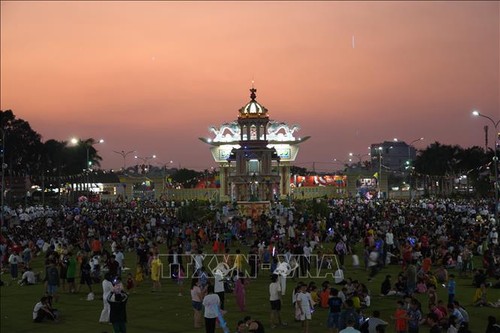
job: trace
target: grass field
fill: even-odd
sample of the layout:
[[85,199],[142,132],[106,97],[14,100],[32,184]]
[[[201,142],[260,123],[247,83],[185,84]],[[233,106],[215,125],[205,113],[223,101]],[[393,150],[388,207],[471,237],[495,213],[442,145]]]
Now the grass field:
[[[111,325],[97,323],[102,309],[101,285],[94,285],[96,300],[86,301],[87,287],[82,288],[80,294],[61,294],[60,300],[54,306],[60,310],[61,322],[36,324],[32,322],[32,310],[34,305],[44,293],[43,285],[23,286],[14,283],[0,288],[1,295],[0,300],[1,310],[0,329],[1,333],[34,332],[41,333],[50,332],[67,333],[112,332]],[[204,329],[193,329],[193,315],[189,293],[190,282],[185,280],[183,297],[178,296],[177,285],[170,279],[162,280],[162,291],[158,293],[151,293],[151,284],[147,278],[136,292],[130,295],[127,309],[128,317],[127,332],[160,332],[173,333],[204,332]],[[237,310],[234,295],[226,294],[226,308],[228,312],[225,317],[233,333],[237,322],[247,314],[263,322],[267,332],[301,332],[300,323],[294,322],[291,301],[291,292],[296,283],[288,279],[287,292],[283,300],[282,319],[288,323],[288,327],[271,329],[269,323],[269,308],[268,295],[269,271],[262,271],[258,279],[251,281],[247,288],[247,312],[242,313]],[[348,263],[345,275],[366,283],[372,294],[372,304],[369,314],[375,309],[380,310],[382,319],[391,322],[390,318],[396,307],[396,297],[378,297],[381,282],[387,273],[395,277],[399,271],[399,266],[390,266],[382,270],[372,282],[367,282],[367,273],[362,270],[353,270]],[[471,319],[471,332],[480,333],[485,331],[488,315],[500,316],[500,309],[471,307],[472,297],[475,290],[471,285],[471,278],[457,278],[457,299],[466,307]],[[327,310],[317,309],[313,315],[310,332],[329,332],[326,328]],[[500,299],[500,289],[489,289],[489,301]],[[34,265],[35,271],[42,271],[42,258],[36,258]],[[135,262],[135,255],[126,252],[126,259],[129,264]],[[446,301],[447,297],[445,288],[438,288],[440,298]],[[6,273],[1,277],[4,282],[10,281],[10,276]],[[419,297],[423,304],[428,303],[425,295]],[[320,286],[324,279],[317,279],[316,283]],[[423,327],[420,332],[427,332],[429,327]],[[393,324],[386,332],[394,332]]]

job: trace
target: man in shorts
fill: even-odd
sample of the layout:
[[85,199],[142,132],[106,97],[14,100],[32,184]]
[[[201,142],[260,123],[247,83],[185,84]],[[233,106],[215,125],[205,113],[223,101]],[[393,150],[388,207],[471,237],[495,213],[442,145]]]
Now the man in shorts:
[[303,284],[301,287],[301,291],[297,295],[297,300],[298,306],[300,310],[300,320],[302,323],[303,333],[309,333],[309,322],[312,318],[311,314],[312,304],[311,294],[307,292],[307,285]]
[[277,325],[286,326],[286,323],[282,322],[280,313],[281,309],[281,297],[282,293],[280,281],[279,283],[277,274],[272,274],[271,278],[271,282],[269,286],[270,301],[271,309],[270,319],[272,328],[276,328]]

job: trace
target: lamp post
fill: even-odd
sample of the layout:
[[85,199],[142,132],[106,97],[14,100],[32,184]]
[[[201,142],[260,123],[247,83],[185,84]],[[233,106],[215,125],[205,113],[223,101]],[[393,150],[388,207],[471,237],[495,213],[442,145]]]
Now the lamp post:
[[[90,196],[90,175],[91,167],[92,163],[89,158],[89,151],[91,146],[93,146],[94,142],[92,141],[91,140],[90,145],[87,141],[86,147],[87,173],[87,198],[91,197]],[[104,143],[104,140],[103,139],[99,139],[96,143],[100,144]]]
[[[363,154],[355,154],[351,152],[349,153],[349,157],[356,157],[358,159],[358,163],[360,166],[360,168],[363,160],[363,157],[367,156],[371,156],[371,153]],[[351,162],[351,159],[350,160]]]
[[475,110],[472,113],[472,115],[482,117],[487,119],[493,124],[495,129],[494,152],[493,162],[494,164],[494,182],[495,204],[495,221],[497,225],[499,221],[499,208],[498,210],[499,203],[499,199],[498,194],[499,190],[498,177],[498,157],[497,153],[498,141],[498,129],[500,122],[500,120],[496,121],[491,118],[490,116],[482,114],[479,111]]
[[2,153],[1,160],[1,208],[0,215],[1,221],[3,224],[4,214],[4,205],[5,185],[5,167],[6,169],[5,160],[5,131],[2,127],[0,129],[2,136],[1,155]]
[[331,163],[336,163],[341,165],[345,168],[348,168],[349,167],[349,163],[353,162],[352,161],[352,158],[345,160],[340,160],[336,158],[333,158],[333,162]]
[[[143,157],[141,157],[137,155],[135,155],[134,158],[139,160],[143,161],[143,164],[145,168],[149,165],[149,161],[156,158],[157,156],[155,155]],[[145,173],[144,171],[143,173]]]
[[126,152],[123,150],[121,151],[113,151],[113,152],[118,154],[122,156],[123,160],[123,171],[125,171],[126,167],[126,157],[130,154],[135,152],[135,150]]
[[381,196],[381,187],[382,169],[382,153],[383,147],[377,147],[376,150],[378,152],[379,162],[379,167],[377,183],[378,191],[378,195],[377,195],[380,200]]
[[412,187],[411,183],[412,177],[412,172],[413,168],[412,168],[411,149],[412,145],[417,142],[420,141],[424,140],[424,138],[422,137],[409,142],[411,143],[408,146],[408,174],[409,192],[409,196],[410,202],[412,199]]
[[[174,162],[171,160],[167,163],[157,163],[158,166],[161,166],[162,174],[162,184],[163,188],[162,190],[162,194],[165,194],[166,182],[166,173],[167,167],[168,165],[171,170]],[[156,156],[157,155],[152,155],[155,156],[155,157],[152,158],[156,158]]]
[[[95,144],[100,144],[104,143],[104,139],[100,139],[96,142],[95,143],[93,139],[85,141],[86,153],[86,166],[84,170],[86,174],[86,185],[87,197],[91,196],[90,195],[90,186],[89,182],[90,180],[89,176],[91,163],[90,158],[90,147],[91,147]],[[77,145],[80,141],[80,140],[76,138],[72,138],[71,141],[72,144]]]

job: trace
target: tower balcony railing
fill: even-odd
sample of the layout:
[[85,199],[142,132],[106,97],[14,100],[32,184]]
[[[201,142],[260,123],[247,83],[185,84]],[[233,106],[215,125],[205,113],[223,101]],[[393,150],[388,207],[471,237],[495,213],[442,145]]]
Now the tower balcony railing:
[[280,175],[281,174],[277,171],[273,171],[270,173],[266,174],[258,173],[254,173],[252,172],[248,173],[240,174],[235,171],[231,171],[230,173],[229,171],[229,176],[233,176],[248,177],[252,178],[252,177],[256,179],[256,181],[265,181],[266,179],[266,177],[276,177]]

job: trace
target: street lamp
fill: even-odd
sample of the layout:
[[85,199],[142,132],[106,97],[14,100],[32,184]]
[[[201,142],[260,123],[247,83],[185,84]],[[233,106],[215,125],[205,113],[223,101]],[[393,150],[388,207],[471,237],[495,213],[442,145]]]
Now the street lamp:
[[[143,172],[147,165],[148,167],[149,165],[149,161],[156,158],[157,156],[155,155],[143,157],[141,157],[137,155],[135,155],[134,158],[143,161],[143,163],[144,167]],[[144,171],[143,173],[145,173]]]
[[[371,156],[371,154],[370,153],[364,154],[355,154],[351,152],[349,153],[349,157],[356,157],[358,160],[358,164],[361,165],[363,158],[363,157],[367,156]],[[350,160],[351,162],[351,159]]]
[[[86,173],[86,177],[87,197],[91,196],[90,195],[89,175],[91,163],[89,155],[90,155],[90,147],[91,147],[95,144],[100,144],[104,143],[104,139],[99,139],[98,141],[94,141],[92,138],[91,140],[87,140],[85,143],[86,151],[86,166],[84,170]],[[73,145],[77,145],[80,141],[80,140],[76,138],[72,138],[70,141]]]
[[1,205],[0,210],[1,208],[0,215],[1,221],[3,224],[4,214],[4,205],[5,185],[5,167],[6,169],[5,160],[5,130],[4,128],[0,128],[1,134],[2,135],[1,152],[2,156],[1,157]]
[[376,150],[378,152],[379,160],[379,168],[377,181],[378,193],[378,197],[380,200],[381,196],[381,189],[382,163],[382,155],[383,147],[377,147]]
[[408,174],[409,192],[409,196],[410,202],[412,199],[412,188],[411,183],[412,177],[412,168],[411,149],[412,145],[417,142],[420,141],[424,140],[424,138],[422,137],[409,142],[411,143],[408,146],[408,162],[407,160],[408,168]]
[[341,165],[345,168],[348,168],[349,167],[349,163],[353,162],[352,161],[352,158],[350,158],[346,160],[340,160],[336,158],[333,158],[333,163],[336,163]]
[[125,171],[126,167],[126,157],[130,154],[135,152],[135,150],[126,152],[123,150],[121,151],[113,151],[113,152],[118,154],[122,156],[123,160],[123,171]]
[[[381,189],[382,169],[382,158],[383,150],[386,149],[386,153],[387,155],[389,151],[395,147],[391,146],[387,147],[381,146],[378,147],[376,147],[372,148],[374,152],[378,154],[378,174],[377,181],[378,193],[378,197],[381,198]],[[376,156],[372,156],[372,161],[374,161]]]
[[167,165],[170,166],[170,170],[171,169],[174,162],[171,160],[170,159],[169,163],[162,163],[162,184],[163,188],[162,191],[163,195],[165,193],[166,183],[166,173]]
[[497,121],[493,120],[490,116],[482,114],[479,111],[475,110],[472,113],[472,115],[482,117],[487,119],[494,125],[495,131],[494,152],[493,163],[494,161],[494,181],[495,203],[495,221],[497,225],[499,221],[499,199],[498,194],[499,190],[498,177],[498,157],[497,153],[498,141],[498,129],[500,122],[500,120]]

